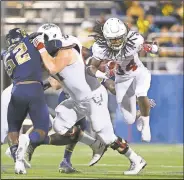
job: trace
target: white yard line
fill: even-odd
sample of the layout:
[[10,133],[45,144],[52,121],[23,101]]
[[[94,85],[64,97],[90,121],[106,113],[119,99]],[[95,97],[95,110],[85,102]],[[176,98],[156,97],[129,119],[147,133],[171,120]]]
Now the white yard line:
[[[118,167],[116,166],[120,167],[122,167],[120,166],[124,167],[129,165],[121,164],[97,164],[94,166],[103,166],[114,167]],[[149,165],[149,167],[160,167],[167,168],[171,168],[175,167],[176,168],[183,168],[183,166],[179,166],[167,165]],[[87,164],[74,164],[77,166],[90,166]]]

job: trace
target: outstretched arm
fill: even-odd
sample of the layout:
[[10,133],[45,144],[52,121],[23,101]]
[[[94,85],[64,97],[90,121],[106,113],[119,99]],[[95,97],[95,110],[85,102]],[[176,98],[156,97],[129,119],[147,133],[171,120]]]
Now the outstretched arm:
[[157,53],[159,48],[158,48],[157,44],[153,42],[149,42],[145,41],[143,45],[143,50],[146,52],[155,54],[156,53]]
[[70,64],[73,58],[73,53],[72,49],[59,50],[57,53],[56,57],[52,57],[48,52],[45,47],[43,37],[44,36],[40,35],[33,39],[33,43],[34,45],[40,53],[43,62],[46,68],[47,69],[48,69],[50,74],[55,74],[63,70],[66,66]]

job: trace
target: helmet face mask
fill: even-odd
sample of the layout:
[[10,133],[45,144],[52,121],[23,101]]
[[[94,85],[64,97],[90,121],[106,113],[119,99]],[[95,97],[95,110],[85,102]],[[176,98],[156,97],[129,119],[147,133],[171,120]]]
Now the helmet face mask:
[[127,38],[124,34],[123,36],[122,36],[115,38],[109,39],[111,38],[106,39],[108,46],[114,50],[118,51],[119,50],[123,48],[125,46]]
[[105,23],[102,30],[103,32],[103,34],[107,42],[107,45],[112,49],[116,51],[118,51],[124,47],[126,43],[127,39],[128,32],[128,28],[127,27],[123,22],[116,18],[109,18]]

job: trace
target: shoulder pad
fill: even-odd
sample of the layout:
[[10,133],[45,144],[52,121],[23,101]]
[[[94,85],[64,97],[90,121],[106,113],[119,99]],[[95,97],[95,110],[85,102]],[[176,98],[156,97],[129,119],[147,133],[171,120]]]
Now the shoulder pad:
[[82,49],[82,45],[78,39],[74,36],[69,35],[65,35],[67,36],[64,36],[63,40],[62,38],[63,47],[69,46],[74,44],[78,45],[80,49]]

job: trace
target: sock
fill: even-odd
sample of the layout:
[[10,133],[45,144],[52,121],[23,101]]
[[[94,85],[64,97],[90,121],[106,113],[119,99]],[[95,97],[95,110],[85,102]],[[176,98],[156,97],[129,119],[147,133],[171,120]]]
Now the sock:
[[145,126],[149,125],[150,116],[140,116],[142,119],[143,123]]
[[138,155],[129,147],[128,151],[124,154],[131,162],[133,162],[137,161]]
[[15,163],[16,161],[16,155],[15,154],[18,148],[18,144],[10,146],[10,149],[12,156],[14,160]]
[[79,141],[90,146],[91,145],[97,140],[87,134],[83,132],[83,133],[80,138]]
[[74,149],[76,145],[76,142],[75,144],[71,144],[66,146],[64,154],[64,158],[66,161],[67,162],[70,164],[71,164],[71,157]]

